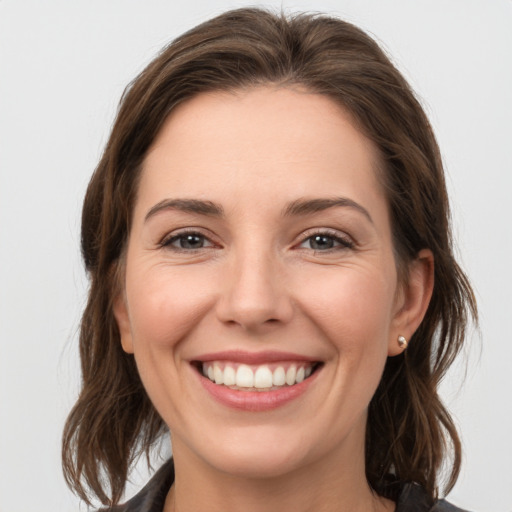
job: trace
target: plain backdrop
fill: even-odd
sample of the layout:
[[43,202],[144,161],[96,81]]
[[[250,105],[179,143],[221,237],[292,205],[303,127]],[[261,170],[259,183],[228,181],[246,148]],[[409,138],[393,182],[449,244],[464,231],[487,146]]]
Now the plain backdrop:
[[[65,486],[60,467],[60,439],[63,422],[77,395],[79,380],[77,329],[87,287],[79,252],[79,217],[85,187],[106,141],[122,90],[165,43],[198,23],[229,8],[252,4],[243,1],[203,0],[184,2],[157,0],[0,0],[0,485],[0,512],[40,512],[85,510]],[[476,289],[481,311],[481,331],[473,336],[467,355],[468,369],[463,388],[464,368],[460,365],[448,375],[442,391],[460,427],[466,454],[461,479],[448,498],[458,505],[475,511],[512,512],[512,336],[510,326],[512,299],[512,0],[306,0],[302,1],[270,1],[262,5],[290,11],[321,11],[338,15],[366,29],[380,41],[417,91],[434,125],[444,157],[452,201],[455,232],[461,260]],[[132,494],[148,475],[142,464],[127,492]]]

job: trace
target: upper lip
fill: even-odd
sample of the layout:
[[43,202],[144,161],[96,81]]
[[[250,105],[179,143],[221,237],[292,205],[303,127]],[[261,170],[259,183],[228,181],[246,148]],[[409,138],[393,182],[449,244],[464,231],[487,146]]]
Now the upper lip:
[[207,362],[212,361],[230,361],[239,363],[256,365],[260,364],[284,361],[318,362],[318,359],[300,354],[281,351],[272,351],[250,352],[238,350],[227,350],[199,355],[193,358],[193,361]]

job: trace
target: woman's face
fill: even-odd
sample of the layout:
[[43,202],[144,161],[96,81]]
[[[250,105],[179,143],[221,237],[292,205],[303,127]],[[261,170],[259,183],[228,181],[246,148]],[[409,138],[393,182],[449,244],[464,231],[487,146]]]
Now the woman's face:
[[156,409],[171,429],[175,457],[198,461],[216,469],[248,476],[278,476],[322,460],[362,460],[367,407],[380,379],[387,356],[398,353],[397,335],[411,336],[407,294],[398,286],[387,204],[377,176],[379,161],[374,145],[355,128],[348,114],[326,97],[302,91],[274,88],[258,88],[243,92],[203,94],[178,107],[167,120],[144,162],[126,255],[124,294],[117,299],[115,310],[124,349],[134,354],[142,381]]

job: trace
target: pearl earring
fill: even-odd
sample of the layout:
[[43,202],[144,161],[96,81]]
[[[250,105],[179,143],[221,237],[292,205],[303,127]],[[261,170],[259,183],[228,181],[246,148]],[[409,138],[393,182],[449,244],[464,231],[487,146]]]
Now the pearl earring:
[[401,348],[405,350],[406,349],[408,345],[408,341],[407,340],[404,336],[400,335],[399,335],[397,340],[400,347]]

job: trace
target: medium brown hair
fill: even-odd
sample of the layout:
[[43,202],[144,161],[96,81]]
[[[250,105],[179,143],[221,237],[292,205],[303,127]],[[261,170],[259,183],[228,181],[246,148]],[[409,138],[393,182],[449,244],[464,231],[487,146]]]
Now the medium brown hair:
[[92,492],[105,504],[114,504],[120,500],[131,464],[141,453],[147,453],[166,428],[150,401],[139,378],[133,356],[123,352],[113,310],[113,300],[119,290],[123,251],[127,243],[142,161],[170,112],[179,104],[203,92],[242,89],[268,84],[296,86],[327,96],[350,112],[359,129],[379,148],[392,227],[398,269],[402,271],[421,249],[430,248],[435,258],[435,286],[427,314],[403,355],[388,359],[383,376],[369,409],[366,442],[366,470],[368,482],[377,493],[394,497],[388,480],[420,482],[434,498],[439,484],[439,471],[447,453],[453,456],[446,487],[449,491],[458,476],[462,449],[453,421],[438,396],[437,386],[463,345],[469,316],[476,318],[476,305],[470,285],[453,257],[449,217],[449,208],[440,153],[429,122],[408,84],[375,42],[357,27],[338,19],[320,15],[277,15],[261,9],[240,9],[224,13],[182,35],[165,48],[126,89],[107,146],[87,189],[82,216],[82,253],[90,280],[89,298],[81,321],[80,340],[82,391],[65,424],[63,440],[63,468],[68,483],[87,503]]

